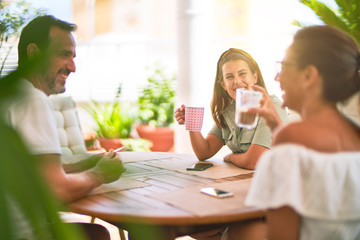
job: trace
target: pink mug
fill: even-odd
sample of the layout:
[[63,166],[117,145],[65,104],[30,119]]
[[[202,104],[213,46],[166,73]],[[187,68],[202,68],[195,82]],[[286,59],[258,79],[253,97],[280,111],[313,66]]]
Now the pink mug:
[[204,111],[204,107],[186,107],[185,110],[185,126],[186,130],[197,132],[200,132],[202,127],[203,121]]

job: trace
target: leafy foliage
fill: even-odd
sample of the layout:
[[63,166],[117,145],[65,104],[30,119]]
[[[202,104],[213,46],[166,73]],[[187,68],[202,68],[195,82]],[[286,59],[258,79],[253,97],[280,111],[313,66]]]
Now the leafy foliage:
[[142,94],[138,97],[139,113],[139,118],[142,124],[149,124],[160,127],[169,126],[175,121],[173,116],[174,112],[175,96],[175,76],[169,77],[164,74],[164,69],[159,67],[155,69],[153,74],[147,79],[148,83],[146,87],[142,89]]
[[[39,160],[29,154],[28,150],[16,132],[10,127],[6,125],[3,118],[4,114],[0,114],[0,191],[0,239],[14,240],[14,230],[18,232],[16,219],[13,218],[14,214],[12,206],[16,205],[23,216],[29,223],[33,229],[38,229],[34,233],[36,239],[42,240],[55,239],[84,239],[84,236],[70,225],[62,223],[57,212],[65,208],[60,208],[60,204],[50,191],[38,169]],[[10,97],[15,97],[19,75],[16,70],[4,78],[0,79],[0,89],[12,89],[8,95],[0,95],[0,105]],[[52,224],[43,224],[50,219],[52,220]]]
[[85,108],[86,111],[89,112],[92,117],[96,123],[98,128],[96,131],[99,137],[108,138],[129,138],[133,125],[136,119],[135,112],[131,115],[130,107],[120,102],[119,98],[121,94],[122,85],[120,85],[114,100],[111,102],[102,104],[94,100],[87,106]]
[[[24,218],[28,221],[30,227],[37,230],[34,237],[39,240],[56,239],[84,239],[83,234],[67,224],[63,224],[60,219],[58,213],[60,209],[60,204],[50,191],[38,169],[38,160],[30,155],[26,147],[16,132],[10,127],[6,125],[3,118],[4,114],[0,114],[0,205],[0,239],[6,239],[10,240],[14,239],[13,232],[20,229],[16,229],[17,223],[13,217],[12,206],[16,205]],[[7,4],[0,0],[0,48],[12,38],[18,38],[20,30],[28,21],[37,15],[41,14],[42,11],[31,8],[30,4],[23,1],[10,1]],[[21,76],[20,72],[16,70],[5,77],[0,79],[0,105],[9,98],[14,98],[18,92],[19,88],[17,86],[18,81]],[[0,70],[0,75],[4,65],[12,46],[1,56],[2,62]],[[52,220],[52,224],[43,224],[50,219]],[[65,210],[62,206],[61,210]]]
[[[309,7],[325,24],[334,26],[350,34],[355,39],[360,47],[360,4],[358,0],[335,0],[336,4],[337,4],[338,8],[333,10],[327,5],[319,1],[315,0],[300,0],[300,2]],[[297,21],[293,22],[299,26],[303,26],[303,24]]]
[[[20,32],[23,26],[29,21],[39,15],[44,14],[45,11],[42,9],[37,9],[32,7],[31,4],[23,0],[15,1],[11,1],[5,2],[0,0],[0,49],[11,39],[15,41],[20,35]],[[0,70],[0,76],[1,74],[6,60],[10,52],[14,45],[10,45],[6,52],[4,56],[1,56],[2,62]]]
[[146,139],[137,138],[139,139],[132,138],[128,138],[126,139],[122,139],[122,143],[126,148],[127,151],[142,152],[147,152],[151,151],[150,148],[152,146],[152,142]]

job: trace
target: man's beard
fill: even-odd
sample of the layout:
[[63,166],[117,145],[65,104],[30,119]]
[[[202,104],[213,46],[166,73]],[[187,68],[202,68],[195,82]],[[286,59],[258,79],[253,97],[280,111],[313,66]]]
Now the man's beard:
[[65,86],[56,85],[57,82],[56,77],[53,77],[45,76],[45,83],[50,91],[52,93],[50,94],[55,94],[64,93],[66,89],[65,90]]
[[45,78],[45,85],[46,83],[49,90],[50,90],[51,94],[55,94],[64,93],[66,89],[65,86],[63,86],[59,84],[57,86],[57,82],[56,75],[48,74],[45,73],[44,80]]

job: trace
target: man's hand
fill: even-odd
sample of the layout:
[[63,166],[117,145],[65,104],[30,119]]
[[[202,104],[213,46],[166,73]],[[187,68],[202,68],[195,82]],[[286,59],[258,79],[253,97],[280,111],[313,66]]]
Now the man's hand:
[[105,183],[109,183],[115,181],[120,178],[121,174],[125,171],[125,169],[121,160],[111,149],[110,151],[101,158],[93,169],[89,170],[99,178],[101,182]]
[[95,167],[98,162],[103,156],[103,154],[95,154],[97,155],[87,156],[85,157],[87,158],[78,161],[74,163],[66,163],[62,164],[63,168],[64,169],[66,173],[70,173],[81,172],[89,169]]
[[[91,168],[95,167],[98,162],[106,153],[99,153],[101,154],[89,155],[85,155],[84,157],[80,156],[81,157],[77,156],[80,160],[73,163],[63,163],[62,166],[66,173],[73,173],[85,171]],[[114,152],[108,156],[111,156],[116,157],[115,152],[117,152],[121,151],[125,148],[124,146],[122,147],[112,151]]]

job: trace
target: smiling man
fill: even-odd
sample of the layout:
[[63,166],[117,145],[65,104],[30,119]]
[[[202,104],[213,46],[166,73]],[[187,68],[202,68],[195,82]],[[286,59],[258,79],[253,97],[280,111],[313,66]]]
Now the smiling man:
[[[83,197],[99,185],[117,180],[124,170],[121,160],[116,156],[112,150],[101,158],[91,169],[74,173],[66,173],[61,163],[60,158],[62,153],[54,112],[48,96],[52,94],[63,93],[68,75],[76,70],[74,59],[76,55],[75,50],[76,45],[72,32],[76,29],[75,25],[60,20],[47,15],[35,18],[22,30],[18,47],[19,64],[18,69],[22,74],[21,88],[23,92],[22,97],[8,104],[5,114],[7,120],[20,134],[32,155],[36,156],[39,160],[38,165],[46,180],[57,197],[65,202],[74,200]],[[107,231],[99,225],[91,224],[83,224],[89,239],[110,239]],[[16,237],[30,239],[34,230],[24,227],[20,227]]]
[[76,44],[72,32],[76,30],[76,25],[61,21],[49,16],[43,16],[33,20],[23,29],[18,46],[19,68],[28,67],[33,61],[35,59],[39,60],[39,66],[31,71],[27,78],[35,87],[41,90],[47,95],[61,93],[65,92],[65,88],[66,80],[70,73],[75,72],[76,68],[75,67],[74,59],[76,55],[75,50]]
[[56,27],[51,28],[49,33],[50,39],[49,49],[53,51],[49,53],[52,55],[49,69],[45,72],[43,77],[48,85],[48,89],[44,89],[47,94],[57,93],[61,93],[65,92],[65,88],[66,80],[71,72],[75,72],[75,64],[73,60],[76,56],[75,51],[75,42],[73,37],[71,33]]

